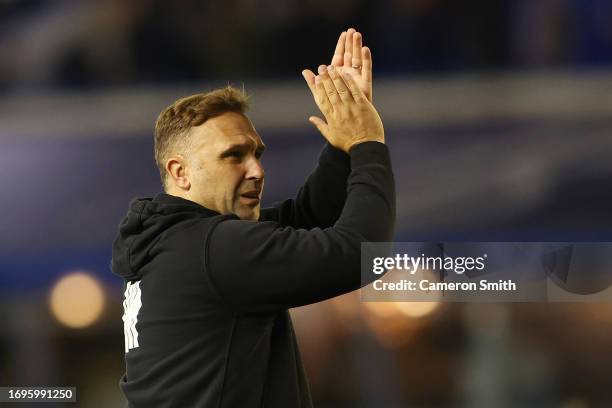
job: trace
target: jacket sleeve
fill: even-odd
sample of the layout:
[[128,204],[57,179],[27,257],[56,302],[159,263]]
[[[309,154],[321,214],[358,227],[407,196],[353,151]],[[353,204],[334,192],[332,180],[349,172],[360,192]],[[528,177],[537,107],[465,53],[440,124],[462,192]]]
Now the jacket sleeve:
[[383,143],[365,142],[353,148],[350,155],[351,171],[348,179],[347,198],[338,221],[331,227],[307,230],[285,227],[274,221],[260,222],[233,219],[220,222],[208,237],[205,268],[220,294],[236,308],[247,311],[261,311],[294,307],[316,302],[355,290],[361,286],[360,261],[361,242],[392,241],[395,218],[395,189],[388,149]]
[[333,147],[327,143],[319,156],[318,164],[305,183],[299,190],[295,199],[290,199],[261,210],[260,221],[274,221],[283,226],[310,229],[316,227],[324,228],[332,226],[339,217],[346,199],[347,188],[347,181],[350,171],[350,157],[345,153]]

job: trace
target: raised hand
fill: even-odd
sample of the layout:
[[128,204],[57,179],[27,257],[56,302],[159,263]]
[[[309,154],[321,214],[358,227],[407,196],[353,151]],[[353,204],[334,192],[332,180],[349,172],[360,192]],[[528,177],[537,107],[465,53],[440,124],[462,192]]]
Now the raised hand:
[[[372,60],[370,48],[362,46],[362,34],[351,28],[340,34],[330,65],[335,67],[341,74],[346,73],[350,74],[368,101],[372,102]],[[311,70],[304,70],[302,74],[314,95],[315,79],[316,75]]]
[[384,130],[382,122],[375,108],[368,100],[351,74],[347,72],[342,73],[332,65],[327,67],[323,65],[318,68],[319,75],[315,77],[315,82],[313,90],[313,95],[317,105],[325,117],[325,121],[318,117],[312,115],[309,119],[329,142],[333,146],[348,153],[353,146],[369,141],[384,143]]
[[331,65],[339,69],[341,73],[349,73],[353,78],[368,100],[372,103],[372,60],[370,48],[362,46],[362,34],[351,28],[340,34],[332,60]]

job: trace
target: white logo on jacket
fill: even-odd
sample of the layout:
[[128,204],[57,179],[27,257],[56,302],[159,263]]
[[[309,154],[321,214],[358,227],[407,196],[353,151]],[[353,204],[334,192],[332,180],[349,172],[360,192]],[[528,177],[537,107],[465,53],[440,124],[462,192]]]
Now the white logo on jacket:
[[125,352],[127,353],[131,349],[139,347],[138,334],[136,327],[138,313],[142,305],[141,298],[140,281],[135,282],[128,282],[126,286],[123,305],[124,309],[123,320],[124,324],[125,346]]

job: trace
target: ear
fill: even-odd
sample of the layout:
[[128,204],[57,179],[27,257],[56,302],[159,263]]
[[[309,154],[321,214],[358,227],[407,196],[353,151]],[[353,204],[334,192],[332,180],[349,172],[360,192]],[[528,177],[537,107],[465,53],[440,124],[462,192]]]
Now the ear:
[[168,175],[168,180],[170,185],[174,186],[182,190],[188,191],[191,186],[187,169],[187,163],[184,157],[177,155],[178,156],[171,157],[166,161],[165,168]]

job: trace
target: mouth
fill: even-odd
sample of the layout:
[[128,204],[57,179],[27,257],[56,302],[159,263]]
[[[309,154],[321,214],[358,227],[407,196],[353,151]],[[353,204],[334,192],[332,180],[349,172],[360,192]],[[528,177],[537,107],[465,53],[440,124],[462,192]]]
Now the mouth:
[[259,204],[261,191],[259,190],[252,190],[241,194],[240,196],[243,202],[244,202],[248,205],[253,206]]

